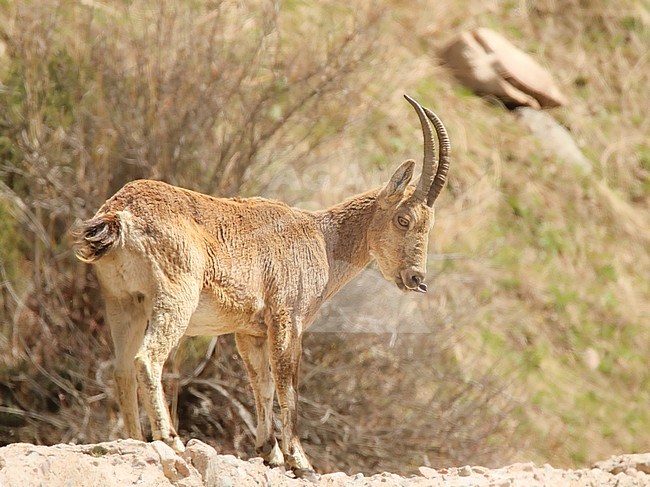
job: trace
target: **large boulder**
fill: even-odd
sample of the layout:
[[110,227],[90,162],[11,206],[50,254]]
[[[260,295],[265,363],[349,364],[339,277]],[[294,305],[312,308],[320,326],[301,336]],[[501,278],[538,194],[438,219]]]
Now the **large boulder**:
[[559,106],[566,104],[566,98],[560,91],[549,72],[541,66],[530,56],[519,49],[498,33],[486,28],[479,28],[473,31],[465,31],[455,36],[441,52],[441,56],[454,75],[460,82],[480,95],[493,96],[501,100],[509,107],[526,106],[534,108]]

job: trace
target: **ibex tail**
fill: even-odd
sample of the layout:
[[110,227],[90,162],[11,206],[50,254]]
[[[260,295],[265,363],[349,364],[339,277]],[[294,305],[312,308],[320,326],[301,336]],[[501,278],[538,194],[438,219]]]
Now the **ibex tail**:
[[107,213],[94,216],[94,217],[81,223],[79,229],[74,233],[75,241],[74,251],[77,258],[86,263],[95,263],[104,255],[120,240],[122,229],[119,215],[114,213]]

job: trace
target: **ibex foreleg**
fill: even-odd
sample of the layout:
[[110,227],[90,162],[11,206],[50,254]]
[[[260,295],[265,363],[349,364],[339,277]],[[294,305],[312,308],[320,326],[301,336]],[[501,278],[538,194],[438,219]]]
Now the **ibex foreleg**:
[[281,413],[282,431],[282,450],[286,464],[294,470],[297,475],[313,472],[312,467],[305,454],[297,433],[298,378],[302,348],[301,341],[301,326],[287,313],[278,313],[273,318],[273,322],[269,325],[270,352],[271,366],[276,385],[276,390]]

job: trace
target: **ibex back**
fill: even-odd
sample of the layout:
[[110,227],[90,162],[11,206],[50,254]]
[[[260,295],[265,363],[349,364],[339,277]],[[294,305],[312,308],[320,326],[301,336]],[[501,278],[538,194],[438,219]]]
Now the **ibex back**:
[[[105,316],[110,326],[115,348],[115,387],[128,436],[143,440],[136,393],[138,384],[151,425],[153,438],[163,440],[180,452],[184,447],[171,423],[161,382],[162,368],[170,352],[184,335],[216,335],[235,333],[237,346],[247,369],[255,397],[257,417],[256,448],[269,465],[286,464],[299,475],[314,474],[296,433],[298,376],[302,335],[322,304],[375,258],[384,277],[403,290],[426,292],[425,277],[428,235],[434,221],[433,204],[446,180],[450,145],[444,126],[434,113],[407,97],[419,116],[424,138],[423,172],[416,186],[409,186],[416,164],[410,159],[400,165],[385,186],[363,193],[324,211],[310,212],[260,198],[216,198],[149,179],[128,183],[102,206],[95,216],[82,224],[76,245],[76,254],[83,262],[94,263],[105,301]],[[272,419],[274,391],[281,409],[281,449],[275,438]],[[436,168],[436,153],[431,122],[439,140],[439,161]]]

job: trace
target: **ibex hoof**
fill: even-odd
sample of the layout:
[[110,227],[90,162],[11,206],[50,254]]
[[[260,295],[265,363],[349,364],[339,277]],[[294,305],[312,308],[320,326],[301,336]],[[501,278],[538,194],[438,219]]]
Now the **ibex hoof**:
[[261,447],[257,449],[257,453],[263,458],[265,464],[273,468],[283,466],[285,462],[284,457],[280,448],[276,440],[275,442],[272,443],[268,442]]
[[297,468],[293,470],[294,474],[297,478],[303,479],[315,484],[318,483],[318,476],[313,469]]
[[183,443],[178,436],[174,436],[164,440],[166,444],[170,446],[176,453],[182,453],[185,451],[185,447]]

